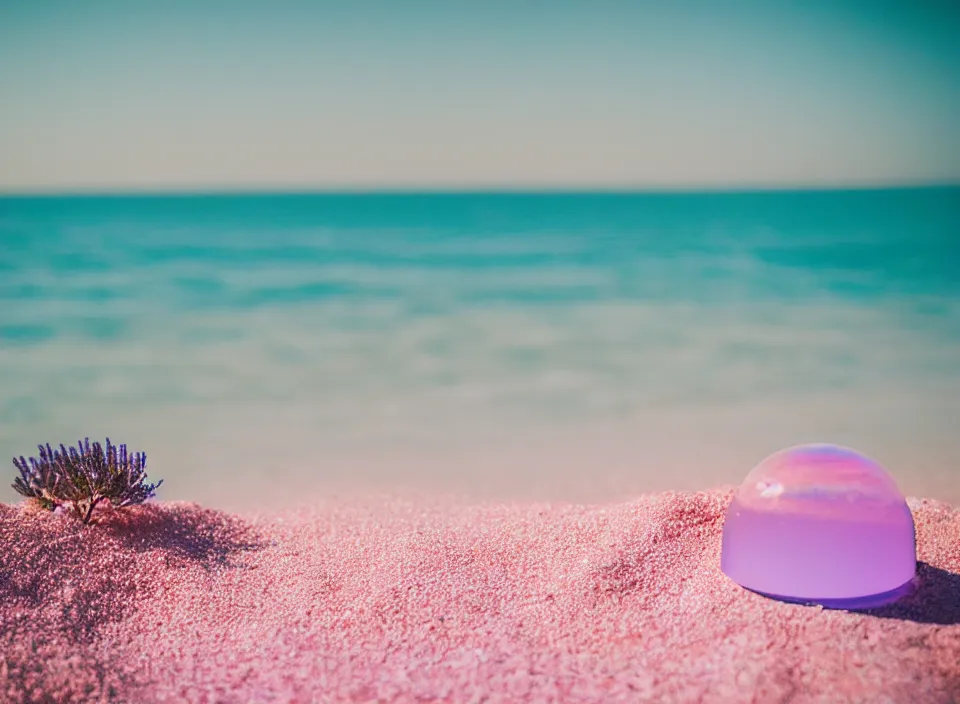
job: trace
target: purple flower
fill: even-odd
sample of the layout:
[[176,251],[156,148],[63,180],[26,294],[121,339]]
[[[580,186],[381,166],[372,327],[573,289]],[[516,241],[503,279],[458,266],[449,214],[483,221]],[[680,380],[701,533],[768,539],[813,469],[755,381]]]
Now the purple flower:
[[43,508],[53,511],[67,505],[85,523],[89,523],[95,507],[106,500],[116,508],[142,503],[155,495],[155,490],[163,481],[148,485],[145,472],[146,456],[143,452],[129,454],[125,445],[115,446],[106,438],[106,450],[96,441],[92,446],[87,438],[76,447],[67,448],[61,444],[59,450],[52,450],[49,444],[39,446],[39,459],[31,457],[28,462],[24,457],[12,459],[21,476],[16,478],[12,486],[19,494],[36,500]]

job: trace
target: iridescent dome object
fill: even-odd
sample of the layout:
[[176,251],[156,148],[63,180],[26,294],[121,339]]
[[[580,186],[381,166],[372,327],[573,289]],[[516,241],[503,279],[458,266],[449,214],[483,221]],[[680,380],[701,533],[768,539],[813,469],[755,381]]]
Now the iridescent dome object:
[[910,509],[891,475],[877,462],[849,448],[826,444],[809,444],[784,449],[765,459],[749,473],[729,506],[723,530],[721,569],[726,575],[747,589],[781,600],[817,604],[832,608],[868,608],[889,603],[910,592],[916,569],[915,527]]

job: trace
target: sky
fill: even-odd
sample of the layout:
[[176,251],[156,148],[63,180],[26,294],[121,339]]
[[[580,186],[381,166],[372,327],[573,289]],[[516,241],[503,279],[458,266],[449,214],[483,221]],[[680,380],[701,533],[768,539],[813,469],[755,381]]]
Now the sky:
[[960,183],[960,4],[951,0],[761,2],[521,1],[220,1],[0,0],[0,192],[282,189],[560,188],[671,189]]

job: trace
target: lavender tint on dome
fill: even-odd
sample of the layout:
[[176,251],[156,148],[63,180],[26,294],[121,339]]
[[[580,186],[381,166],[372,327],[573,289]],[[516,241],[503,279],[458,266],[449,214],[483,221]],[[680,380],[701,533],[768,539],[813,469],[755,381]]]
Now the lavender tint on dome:
[[819,604],[833,608],[869,608],[893,601],[909,592],[916,572],[915,528],[910,510],[891,475],[878,463],[850,449],[826,444],[795,446],[773,454],[751,471],[737,492],[727,511],[723,532],[721,570],[733,580],[751,590],[782,600]]

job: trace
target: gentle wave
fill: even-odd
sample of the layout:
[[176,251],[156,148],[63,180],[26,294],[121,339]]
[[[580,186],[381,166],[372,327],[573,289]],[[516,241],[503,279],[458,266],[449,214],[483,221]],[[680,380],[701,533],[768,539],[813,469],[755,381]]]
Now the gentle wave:
[[[960,456],[958,440],[946,430],[960,394],[960,192],[931,191],[863,194],[760,194],[753,196],[474,196],[0,199],[0,454],[24,454],[36,443],[125,427],[145,445],[180,448],[174,475],[183,480],[209,461],[202,437],[230,437],[232,428],[258,427],[263,449],[238,462],[254,475],[271,454],[321,436],[339,461],[363,465],[369,447],[389,447],[386,438],[418,438],[417,462],[439,464],[435,438],[497,461],[499,437],[552,437],[531,448],[528,469],[496,481],[539,482],[536,466],[563,465],[571,443],[588,447],[590,428],[620,428],[622,447],[657,415],[676,419],[656,432],[695,448],[699,424],[750,410],[768,431],[736,436],[739,449],[760,451],[769,437],[875,444],[895,458],[923,457],[923,468],[910,469],[915,482],[931,481]],[[734,455],[717,450],[710,466],[730,467]]]

